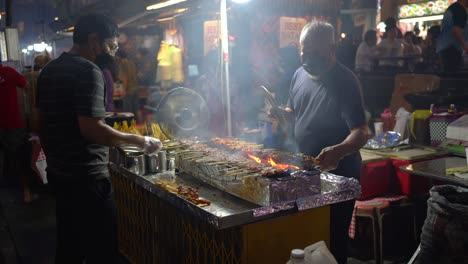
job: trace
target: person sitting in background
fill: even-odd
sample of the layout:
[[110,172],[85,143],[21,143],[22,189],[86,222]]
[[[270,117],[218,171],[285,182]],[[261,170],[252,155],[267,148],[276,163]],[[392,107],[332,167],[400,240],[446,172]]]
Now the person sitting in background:
[[135,56],[135,63],[138,69],[137,75],[138,79],[138,84],[144,86],[148,86],[154,84],[156,80],[156,60],[151,56],[150,51],[146,48],[139,48]]
[[356,71],[371,71],[374,65],[377,54],[377,46],[376,48],[377,40],[377,32],[374,30],[368,30],[364,36],[364,40],[359,46],[356,55],[355,63],[355,67]]
[[128,58],[128,54],[123,50],[119,49],[116,53],[116,57],[115,58],[118,65],[119,72],[118,75],[118,81],[122,86],[123,94],[121,95],[123,98],[123,107],[124,111],[131,112],[135,114],[138,110],[138,96],[136,92],[138,86],[136,66],[135,63]]
[[383,66],[398,66],[398,60],[393,58],[400,58],[403,54],[403,45],[402,41],[398,38],[398,33],[399,31],[396,24],[396,20],[394,18],[390,18],[385,21],[386,27],[386,31],[383,39],[378,46],[378,51],[379,57],[383,58],[379,64]]
[[279,105],[286,105],[289,98],[289,87],[293,76],[295,72],[301,65],[299,50],[296,46],[292,45],[279,49],[279,53],[280,58],[279,61],[279,72],[282,73],[276,89],[275,90],[275,94],[276,100]]
[[357,51],[359,40],[356,44],[355,39],[355,37],[351,34],[341,39],[337,48],[336,53],[336,54],[338,61],[350,69],[354,69],[355,67],[355,59]]
[[34,58],[34,71],[40,71],[43,67],[44,69],[45,65],[51,61],[51,58],[49,53],[45,52],[45,53],[38,55]]
[[417,44],[417,40],[416,37],[412,31],[409,31],[405,33],[404,38],[404,50],[403,52],[404,56],[410,57],[411,56],[419,56],[422,54],[422,50],[420,46]]
[[114,88],[114,81],[117,80],[118,67],[116,62],[112,55],[104,53],[96,57],[96,64],[101,70],[103,74],[105,85],[106,94],[105,95],[105,101],[106,103],[105,108],[107,112],[114,112],[115,110],[114,102],[113,98]]
[[437,67],[440,63],[438,55],[436,51],[437,47],[437,42],[440,34],[441,28],[440,26],[436,25],[437,26],[432,26],[428,31],[425,41],[423,42],[422,53],[424,63],[429,67],[433,67],[435,66]]

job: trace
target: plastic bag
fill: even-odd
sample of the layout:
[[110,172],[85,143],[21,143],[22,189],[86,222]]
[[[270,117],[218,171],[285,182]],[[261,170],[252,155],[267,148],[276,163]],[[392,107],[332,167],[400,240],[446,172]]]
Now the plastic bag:
[[32,141],[32,152],[31,163],[31,167],[36,174],[40,179],[40,181],[44,184],[48,184],[46,168],[47,166],[46,158],[39,140],[36,136],[36,138],[33,137],[29,140]]
[[468,256],[467,252],[468,246],[468,189],[450,185],[434,186],[430,191],[431,196],[427,202],[428,206],[427,215],[422,231],[421,238],[421,250],[417,259],[417,263],[425,264],[430,263],[458,263],[468,263]]

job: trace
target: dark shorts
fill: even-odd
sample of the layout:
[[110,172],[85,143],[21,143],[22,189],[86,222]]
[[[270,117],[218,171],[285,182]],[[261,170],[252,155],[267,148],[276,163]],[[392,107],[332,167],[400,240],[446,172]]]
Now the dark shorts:
[[6,152],[15,152],[20,148],[27,144],[28,142],[28,134],[27,134],[25,129],[21,128],[14,129],[10,129],[0,128],[0,150],[2,150]]
[[461,69],[462,65],[463,67],[463,62],[462,51],[453,46],[450,46],[450,47],[441,51],[440,54],[443,70],[445,72],[456,72]]

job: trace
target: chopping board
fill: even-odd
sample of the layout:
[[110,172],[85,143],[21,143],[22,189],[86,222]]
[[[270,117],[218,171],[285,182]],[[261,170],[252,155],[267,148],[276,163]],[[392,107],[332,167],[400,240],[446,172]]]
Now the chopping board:
[[362,164],[366,164],[374,162],[382,161],[390,159],[389,157],[381,155],[379,155],[367,152],[368,151],[362,151],[361,149],[360,153],[362,158]]
[[383,154],[389,157],[404,160],[413,160],[424,159],[441,156],[448,154],[448,152],[446,151],[427,148],[414,148],[416,149],[411,149],[394,152],[391,152]]

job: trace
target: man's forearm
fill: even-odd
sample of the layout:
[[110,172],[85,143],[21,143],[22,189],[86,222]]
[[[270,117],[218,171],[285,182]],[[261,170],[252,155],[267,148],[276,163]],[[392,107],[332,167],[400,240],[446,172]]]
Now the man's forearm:
[[335,146],[335,147],[339,149],[339,151],[342,155],[342,157],[344,157],[358,151],[366,144],[368,135],[368,127],[364,126],[352,130],[351,132],[345,140],[341,143]]

